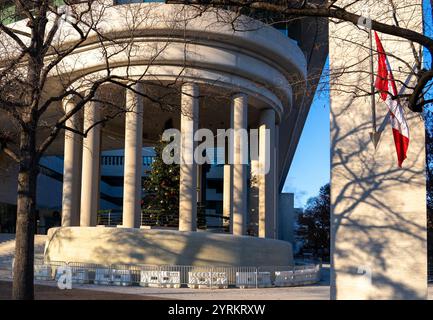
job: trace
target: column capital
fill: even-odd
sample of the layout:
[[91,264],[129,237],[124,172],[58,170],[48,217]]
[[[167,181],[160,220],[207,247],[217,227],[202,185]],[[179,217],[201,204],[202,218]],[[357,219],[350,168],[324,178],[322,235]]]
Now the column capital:
[[67,109],[71,105],[75,105],[77,103],[76,100],[76,96],[71,94],[69,95],[68,95],[62,99],[62,105],[65,112],[66,113],[68,112]]
[[182,87],[196,87],[198,88],[199,86],[197,82],[191,81],[186,81],[182,83]]
[[232,99],[236,99],[241,98],[248,99],[248,97],[249,97],[247,93],[239,92],[235,92],[237,93],[233,93],[231,96]]
[[261,125],[265,124],[266,125],[276,125],[276,112],[275,110],[271,108],[269,108],[261,110],[260,115],[260,120],[259,120]]
[[[142,82],[138,82],[132,81],[127,83],[127,86],[131,88],[135,88],[133,89],[140,92],[143,91],[144,91],[144,83]],[[128,91],[128,88],[127,89]]]
[[197,83],[193,82],[184,82],[181,87],[181,93],[192,97],[193,98],[198,98],[199,94],[199,86]]

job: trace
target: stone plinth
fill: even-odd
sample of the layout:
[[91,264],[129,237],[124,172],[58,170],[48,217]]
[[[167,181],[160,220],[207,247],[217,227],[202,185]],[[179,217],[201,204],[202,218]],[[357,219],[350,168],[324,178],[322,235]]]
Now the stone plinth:
[[218,234],[203,232],[182,232],[171,230],[151,230],[120,228],[78,227],[64,227],[49,229],[45,255],[47,261],[57,261],[91,263],[108,265],[114,264],[180,265],[207,266],[285,266],[293,263],[291,244],[283,241],[245,236],[235,236],[227,234]]

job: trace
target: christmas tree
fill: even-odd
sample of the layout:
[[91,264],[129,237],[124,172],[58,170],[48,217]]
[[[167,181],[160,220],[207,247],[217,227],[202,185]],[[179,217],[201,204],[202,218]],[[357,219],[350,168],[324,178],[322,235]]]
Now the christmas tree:
[[151,225],[172,226],[174,227],[178,225],[179,209],[179,164],[168,164],[164,163],[162,155],[164,149],[168,143],[161,140],[155,148],[156,155],[152,165],[150,175],[144,181],[145,198],[143,202],[143,208],[144,224]]

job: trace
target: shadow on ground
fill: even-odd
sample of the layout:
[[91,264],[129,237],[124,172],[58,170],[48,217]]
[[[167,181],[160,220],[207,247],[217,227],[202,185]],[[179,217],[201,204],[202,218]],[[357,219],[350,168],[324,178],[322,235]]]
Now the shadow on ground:
[[[167,300],[163,298],[143,295],[129,294],[110,292],[79,289],[65,290],[61,290],[53,286],[35,285],[35,299],[38,300]],[[12,291],[12,282],[6,281],[0,281],[0,300],[10,300]]]

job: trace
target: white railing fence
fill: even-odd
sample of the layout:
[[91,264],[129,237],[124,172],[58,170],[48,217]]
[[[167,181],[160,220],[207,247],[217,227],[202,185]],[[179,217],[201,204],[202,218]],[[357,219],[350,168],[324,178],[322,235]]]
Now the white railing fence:
[[72,283],[79,284],[89,284],[123,286],[136,286],[166,288],[178,288],[185,287],[199,289],[206,288],[211,289],[280,287],[310,285],[320,281],[320,264],[315,264],[290,266],[234,267],[202,266],[204,267],[175,265],[167,266],[135,265],[103,265],[69,262],[47,262],[36,260],[34,270],[36,280],[57,281],[68,269],[72,278]]

